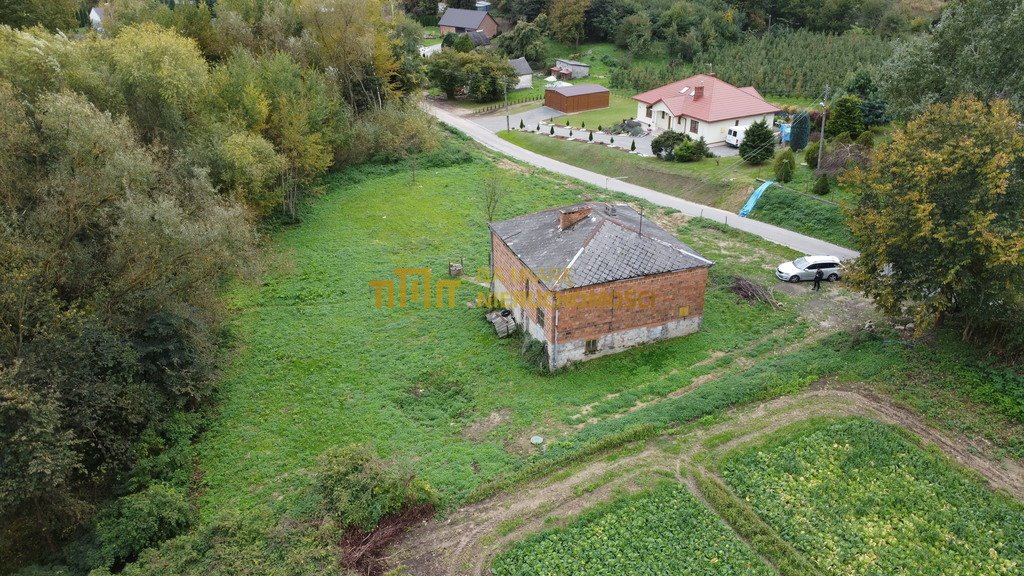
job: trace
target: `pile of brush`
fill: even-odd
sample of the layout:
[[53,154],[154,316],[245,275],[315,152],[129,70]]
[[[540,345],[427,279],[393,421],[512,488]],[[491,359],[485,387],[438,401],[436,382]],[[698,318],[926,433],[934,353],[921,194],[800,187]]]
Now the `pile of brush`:
[[784,306],[775,297],[771,289],[746,278],[737,276],[733,278],[731,290],[734,294],[747,301],[753,303],[766,303],[774,309],[780,309]]

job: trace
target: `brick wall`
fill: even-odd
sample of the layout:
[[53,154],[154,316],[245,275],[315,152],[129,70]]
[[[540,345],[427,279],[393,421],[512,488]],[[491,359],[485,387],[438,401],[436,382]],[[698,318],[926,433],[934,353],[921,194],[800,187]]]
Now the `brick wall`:
[[[553,302],[553,298],[550,292],[541,285],[537,278],[507,246],[497,235],[492,232],[492,236],[494,276],[501,281],[502,286],[510,298],[520,294],[525,296],[527,289],[526,285],[529,281],[529,297],[539,303]],[[546,341],[552,341],[554,335],[553,328],[554,321],[553,306],[539,306],[544,309],[545,320],[543,329]],[[529,305],[520,307],[510,304],[509,308],[527,317],[531,323],[537,324],[537,306]],[[522,316],[517,314],[517,319],[522,320]]]
[[[615,282],[560,291],[556,294],[560,302],[558,317],[558,344],[575,340],[589,340],[620,331],[657,326],[687,318],[699,319],[703,313],[708,268],[695,268],[686,270]],[[492,233],[494,273],[501,280],[503,289],[511,294],[526,294],[526,283],[530,283],[529,296],[537,302],[553,302],[553,295],[541,286],[535,274],[526,267],[498,236]],[[544,334],[547,342],[554,342],[555,306],[541,306],[545,313]],[[509,307],[528,318],[531,323],[537,323],[537,306],[528,305],[520,309],[514,305]],[[546,275],[558,271],[541,271]]]
[[[595,339],[605,334],[642,327],[650,327],[681,319],[702,316],[708,271],[707,267],[686,270],[615,282],[566,290],[559,294],[562,301],[558,325],[558,342]],[[626,299],[631,293],[637,296],[635,303]]]

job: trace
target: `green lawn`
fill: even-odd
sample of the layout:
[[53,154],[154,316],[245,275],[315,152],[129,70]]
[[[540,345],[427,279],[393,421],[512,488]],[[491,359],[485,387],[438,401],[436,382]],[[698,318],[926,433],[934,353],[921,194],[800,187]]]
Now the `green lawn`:
[[[383,454],[412,462],[416,471],[439,490],[446,506],[460,501],[480,483],[523,466],[529,456],[522,440],[533,434],[556,435],[581,406],[647,383],[652,376],[692,365],[717,350],[730,350],[794,319],[792,313],[754,307],[738,301],[722,287],[709,293],[703,330],[695,335],[594,361],[555,376],[537,374],[522,361],[511,343],[497,340],[478,310],[465,307],[480,289],[464,283],[455,308],[375,308],[369,280],[394,278],[395,267],[430,267],[438,277],[451,260],[464,259],[468,271],[486,265],[489,242],[482,211],[484,188],[494,185],[495,165],[479,158],[468,164],[438,169],[421,169],[416,184],[407,173],[368,175],[355,170],[330,182],[326,196],[310,207],[301,226],[280,232],[273,251],[287,264],[270,270],[259,282],[237,284],[228,294],[239,352],[225,372],[220,418],[199,446],[204,473],[203,516],[210,517],[225,509],[290,508],[309,481],[306,471],[325,448],[353,442],[370,442]],[[502,178],[509,191],[498,210],[501,218],[578,200],[581,192],[601,192],[547,176],[524,178],[506,172]],[[791,254],[778,248],[765,262],[730,262],[723,257],[715,273],[760,273]],[[466,427],[496,412],[508,415],[503,423],[482,440],[470,440],[461,433]],[[686,238],[713,260],[721,256],[694,228]]]
[[720,468],[728,484],[771,526],[827,574],[953,574],[974,575],[1019,574],[1024,565],[1024,505],[990,491],[978,479],[959,470],[941,454],[920,448],[906,433],[871,420],[852,418],[804,423],[777,433],[762,443],[726,457]]
[[718,159],[707,159],[694,163],[669,162],[653,158],[643,158],[603,146],[566,141],[524,132],[501,132],[500,137],[524,148],[560,161],[611,176],[626,176],[629,182],[700,203],[733,211],[739,211],[757,184],[755,177],[772,178],[771,165],[752,166],[735,157]]
[[607,576],[626,574],[657,574],[723,576],[767,576],[774,573],[715,515],[698,502],[683,486],[665,482],[652,490],[636,495],[623,497],[609,504],[592,509],[566,527],[539,534],[520,542],[496,558],[493,569],[494,576],[547,575]]
[[[424,27],[424,31],[425,37],[421,40],[421,45],[426,46],[431,46],[440,44],[442,40],[438,26],[430,26],[428,27]],[[428,38],[425,36],[431,36]]]
[[633,119],[636,115],[636,102],[629,96],[613,91],[610,95],[609,101],[610,105],[606,108],[571,114],[560,117],[555,120],[559,125],[564,125],[567,121],[572,126],[578,128],[585,124],[588,129],[596,130],[600,126],[606,128],[619,123],[626,119]]

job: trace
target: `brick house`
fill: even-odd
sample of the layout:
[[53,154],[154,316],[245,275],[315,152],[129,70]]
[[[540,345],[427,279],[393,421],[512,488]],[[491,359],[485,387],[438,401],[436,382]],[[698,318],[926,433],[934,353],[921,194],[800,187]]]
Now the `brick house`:
[[439,22],[439,30],[441,34],[454,33],[482,32],[489,39],[494,37],[498,30],[497,22],[489,13],[484,11],[453,8],[447,8],[442,15]]
[[515,318],[532,338],[545,342],[551,370],[579,361],[621,351],[632,346],[693,333],[700,329],[710,261],[627,206],[589,202],[530,214],[490,224],[492,245],[491,274],[495,301],[512,310]]

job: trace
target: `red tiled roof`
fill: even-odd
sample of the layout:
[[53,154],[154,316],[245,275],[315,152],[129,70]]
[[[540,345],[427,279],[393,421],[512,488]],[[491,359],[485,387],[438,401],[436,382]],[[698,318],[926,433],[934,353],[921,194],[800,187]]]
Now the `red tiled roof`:
[[[651,106],[662,100],[666,104],[673,116],[686,116],[707,122],[711,122],[778,112],[781,110],[765,101],[754,87],[738,88],[714,76],[700,74],[634,96],[633,99]],[[695,88],[703,86],[703,96],[695,96]]]

